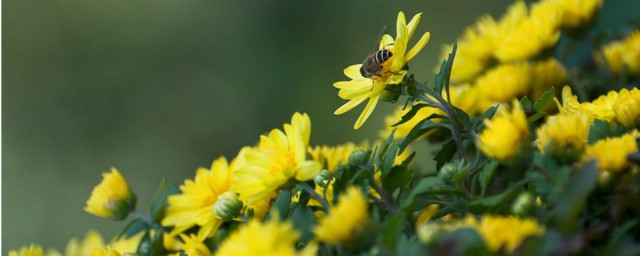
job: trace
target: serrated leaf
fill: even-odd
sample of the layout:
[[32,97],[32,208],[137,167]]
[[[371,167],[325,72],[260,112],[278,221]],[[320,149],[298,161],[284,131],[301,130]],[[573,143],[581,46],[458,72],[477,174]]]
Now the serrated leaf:
[[498,161],[494,159],[485,164],[479,174],[479,179],[481,191],[481,194],[483,197],[494,175],[497,170],[499,163]]
[[555,89],[556,88],[552,87],[546,91],[545,92],[532,106],[536,111],[541,112],[546,112],[546,111],[553,102],[553,100],[555,96]]
[[492,106],[486,110],[480,115],[473,118],[473,126],[475,131],[479,131],[483,126],[485,118],[486,119],[491,119],[494,115],[496,112],[498,107],[496,106]]
[[150,227],[145,221],[137,218],[129,222],[117,237],[120,238],[129,238],[139,233],[144,230],[148,230]]
[[449,99],[449,86],[452,67],[454,59],[456,54],[457,48],[457,41],[454,41],[451,52],[448,56],[447,60],[444,60],[441,65],[439,73],[435,77],[435,82],[434,89],[438,94],[442,94],[442,90],[445,89],[447,96],[445,99]]
[[441,149],[436,155],[433,160],[437,161],[436,162],[436,170],[440,170],[444,164],[448,162],[452,159],[456,152],[457,148],[455,141],[452,139],[447,142],[443,145]]
[[526,96],[524,96],[520,101],[520,103],[524,110],[525,109],[530,109],[532,108],[532,104],[533,104],[530,99]]
[[407,197],[402,204],[402,208],[405,209],[412,206],[414,202],[416,196],[424,194],[435,194],[456,192],[457,188],[453,185],[443,180],[438,177],[433,176],[431,177],[427,177],[420,180],[414,186],[410,193]]
[[401,189],[406,188],[408,184],[412,181],[414,172],[413,173],[413,169],[411,169],[401,165],[402,166],[397,166],[392,169],[393,175],[388,175],[382,179],[382,184],[384,191],[392,192],[397,189]]
[[411,109],[401,117],[401,120],[390,126],[394,127],[404,123],[410,120],[417,114],[419,110],[425,107],[431,107],[431,106],[425,103],[418,103],[418,104],[411,106]]
[[597,141],[605,138],[616,137],[620,136],[628,132],[628,129],[620,125],[615,124],[611,124],[603,120],[595,119],[589,130],[588,143],[591,144],[595,143]]
[[488,197],[472,200],[468,205],[469,210],[473,212],[481,213],[485,213],[487,211],[491,212],[497,210],[501,206],[515,197],[519,192],[523,190],[523,187],[520,185],[515,185],[507,190],[499,194]]
[[409,133],[402,142],[399,147],[399,153],[401,153],[407,148],[410,143],[419,138],[423,135],[432,130],[439,127],[446,128],[447,126],[443,124],[434,122],[428,119],[424,119],[419,122],[413,127]]

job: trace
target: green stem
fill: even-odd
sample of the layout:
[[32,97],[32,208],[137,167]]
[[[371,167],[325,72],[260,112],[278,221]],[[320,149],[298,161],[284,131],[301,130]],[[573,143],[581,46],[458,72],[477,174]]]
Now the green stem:
[[328,203],[326,199],[321,196],[308,184],[303,182],[304,183],[299,183],[299,186],[313,198],[320,203],[327,214],[331,213],[330,212],[330,208]]
[[135,210],[131,212],[133,216],[141,220],[147,224],[149,226],[156,230],[159,230],[163,232],[168,232],[168,230],[164,227],[158,223],[155,223],[151,217],[151,216],[145,214],[137,210]]
[[393,203],[388,197],[384,191],[380,186],[375,180],[372,174],[372,176],[369,183],[372,187],[380,196],[380,202],[389,212],[394,213],[398,211],[398,207],[393,204]]

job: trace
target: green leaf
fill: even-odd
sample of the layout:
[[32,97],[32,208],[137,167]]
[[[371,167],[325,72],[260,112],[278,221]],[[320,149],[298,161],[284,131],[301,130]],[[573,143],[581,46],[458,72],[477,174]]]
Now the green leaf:
[[524,110],[525,109],[531,109],[533,104],[529,99],[527,96],[524,96],[520,101],[520,103]]
[[602,139],[620,136],[628,132],[628,129],[622,126],[615,124],[611,124],[603,120],[595,119],[594,122],[590,128],[589,132],[588,141],[589,144],[592,144]]
[[630,220],[626,222],[620,226],[616,227],[612,234],[610,237],[609,241],[605,249],[603,250],[602,255],[620,255],[616,253],[615,252],[615,248],[616,246],[627,232],[632,228],[637,225],[639,220],[635,219],[636,220]]
[[401,232],[403,225],[404,216],[401,212],[390,216],[384,223],[384,231],[382,239],[383,245],[391,250],[395,250],[399,235],[402,236]]
[[499,163],[497,160],[493,159],[486,163],[483,168],[479,173],[479,179],[481,191],[481,194],[483,197],[493,177],[497,170]]
[[163,243],[163,232],[156,230],[152,236],[150,236],[151,240],[150,246],[151,254],[152,255],[164,255],[166,254]]
[[439,170],[441,169],[443,165],[450,161],[452,159],[456,152],[457,148],[455,141],[456,140],[451,139],[443,145],[441,149],[436,155],[434,159],[436,162],[436,169]]
[[290,209],[292,196],[292,190],[290,189],[281,189],[275,201],[270,210],[270,215],[275,213],[277,212],[281,219],[287,217]]
[[498,210],[503,205],[514,198],[519,192],[523,190],[523,186],[518,184],[513,186],[505,191],[499,194],[488,197],[478,199],[471,201],[468,205],[469,210],[476,213],[494,212]]
[[473,118],[473,122],[474,126],[473,127],[475,131],[479,131],[482,127],[483,128],[485,118],[486,119],[491,119],[494,115],[496,112],[498,108],[497,106],[492,106],[486,110],[480,115]]
[[313,238],[312,228],[317,224],[316,218],[311,208],[310,207],[299,205],[301,206],[296,207],[292,214],[290,218],[296,228],[296,230],[301,231],[302,235],[300,239],[301,242],[306,242]]
[[177,194],[180,192],[178,186],[174,184],[167,185],[164,180],[159,187],[158,191],[163,191],[158,195],[156,191],[157,197],[154,198],[151,204],[150,208],[150,212],[152,219],[155,223],[160,223],[164,215],[167,205],[168,207],[167,197],[171,195]]
[[555,96],[555,89],[556,88],[552,87],[546,91],[545,92],[533,105],[532,107],[539,112],[546,112],[546,111],[551,105]]
[[407,209],[413,205],[415,197],[424,194],[435,194],[456,192],[457,190],[456,186],[443,180],[438,177],[433,176],[431,177],[427,177],[420,180],[418,182],[413,188],[411,192],[407,197],[403,203],[402,206],[403,209]]
[[555,216],[556,225],[565,233],[569,233],[575,230],[581,224],[578,220],[578,216],[582,210],[590,193],[594,190],[597,184],[598,176],[598,171],[596,161],[590,161],[580,170],[578,170],[572,178],[566,182],[566,187],[559,195],[558,203],[553,211]]
[[150,227],[145,221],[137,218],[129,222],[117,237],[120,238],[120,237],[129,238],[132,236],[137,234],[144,230],[148,230]]
[[394,127],[409,121],[410,120],[416,115],[419,111],[420,110],[425,107],[433,107],[428,104],[424,103],[419,103],[410,107],[412,108],[406,113],[402,116],[401,120],[391,126]]
[[399,147],[400,151],[398,152],[401,153],[407,148],[410,143],[419,138],[423,135],[432,130],[439,127],[447,128],[447,126],[443,124],[431,121],[428,116],[428,118],[422,120],[416,124],[402,142]]
[[148,256],[152,255],[151,252],[151,240],[149,232],[146,232],[141,239],[141,240],[138,245],[137,250],[137,254],[141,256]]
[[386,149],[384,153],[381,157],[380,163],[378,166],[382,172],[382,176],[385,177],[390,173],[395,160],[398,153],[398,145],[395,143],[391,143]]
[[455,40],[453,44],[452,50],[447,59],[447,60],[443,61],[440,67],[440,71],[435,77],[435,82],[434,89],[438,94],[442,94],[442,89],[445,89],[447,95],[446,100],[449,95],[449,86],[452,67],[456,52],[457,48],[457,43]]

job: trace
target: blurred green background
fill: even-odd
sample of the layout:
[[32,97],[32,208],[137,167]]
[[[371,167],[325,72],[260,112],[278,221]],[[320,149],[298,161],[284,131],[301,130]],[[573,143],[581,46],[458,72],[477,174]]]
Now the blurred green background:
[[[394,34],[397,11],[403,10],[409,18],[418,12],[425,12],[416,35],[431,31],[431,43],[411,62],[411,69],[422,79],[430,79],[433,68],[439,61],[441,44],[450,42],[483,13],[499,16],[511,0],[489,1],[466,0],[396,1],[191,1],[142,0],[130,1],[23,0],[19,1],[3,1],[2,51],[3,55],[2,102],[2,252],[34,242],[62,250],[70,238],[83,236],[88,229],[97,229],[108,239],[122,229],[125,224],[95,217],[82,211],[92,189],[101,179],[100,173],[114,166],[118,168],[139,196],[138,208],[146,212],[155,188],[164,176],[177,185],[192,177],[197,166],[210,166],[212,159],[222,156],[232,158],[241,147],[255,143],[259,135],[288,122],[294,111],[310,113],[313,125],[311,144],[337,144],[349,141],[374,140],[383,125],[382,119],[393,107],[383,102],[359,131],[351,129],[363,106],[343,116],[334,116],[333,111],[343,103],[331,83],[346,79],[341,71],[349,65],[361,62],[371,49],[384,25]],[[638,14],[637,1],[617,1],[605,17],[615,23]]]

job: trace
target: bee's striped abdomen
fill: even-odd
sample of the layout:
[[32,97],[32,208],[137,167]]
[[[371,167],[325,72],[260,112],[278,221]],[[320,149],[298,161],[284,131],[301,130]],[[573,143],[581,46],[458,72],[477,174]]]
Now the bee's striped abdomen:
[[389,50],[383,49],[381,50],[376,51],[374,58],[375,62],[380,65],[390,58],[392,55],[392,54]]

